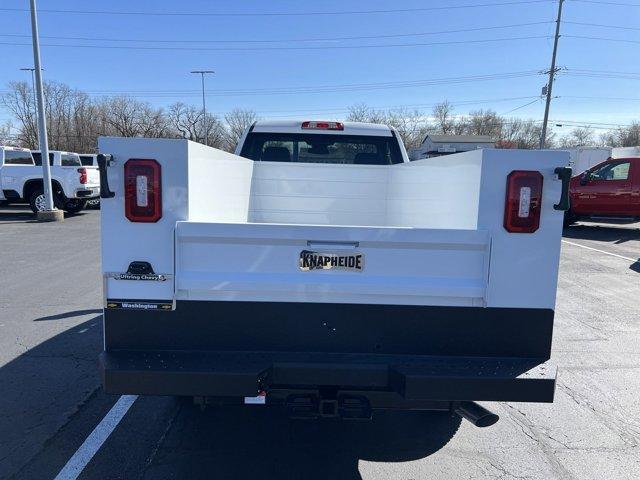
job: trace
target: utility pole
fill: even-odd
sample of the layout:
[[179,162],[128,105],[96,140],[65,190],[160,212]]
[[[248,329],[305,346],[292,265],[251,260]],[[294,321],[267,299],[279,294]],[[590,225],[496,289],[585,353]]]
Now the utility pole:
[[33,50],[34,58],[35,80],[37,102],[38,110],[39,144],[41,153],[43,173],[44,199],[44,210],[37,213],[38,221],[60,221],[64,219],[64,215],[62,211],[57,210],[54,206],[50,172],[49,157],[46,122],[44,104],[39,42],[36,5],[36,0],[30,0]]
[[552,91],[554,78],[557,71],[556,66],[556,60],[558,43],[560,35],[560,30],[562,10],[564,0],[559,0],[554,42],[551,65],[549,72],[549,78],[546,90],[546,100],[545,109],[539,148],[542,149],[545,147],[547,130],[547,126],[552,95]]
[[204,138],[204,144],[207,145],[208,143],[208,138],[209,130],[207,122],[206,113],[205,87],[205,74],[214,74],[215,72],[211,70],[196,70],[189,73],[196,74],[201,74],[202,96],[202,104],[203,120],[203,124],[205,132],[203,136]]

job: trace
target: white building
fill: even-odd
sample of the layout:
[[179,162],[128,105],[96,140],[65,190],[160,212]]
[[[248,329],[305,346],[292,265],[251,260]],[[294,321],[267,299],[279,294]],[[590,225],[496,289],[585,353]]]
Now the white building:
[[421,159],[450,154],[488,148],[495,148],[495,142],[490,136],[482,135],[445,135],[427,134],[420,147],[409,150],[409,157],[411,161]]

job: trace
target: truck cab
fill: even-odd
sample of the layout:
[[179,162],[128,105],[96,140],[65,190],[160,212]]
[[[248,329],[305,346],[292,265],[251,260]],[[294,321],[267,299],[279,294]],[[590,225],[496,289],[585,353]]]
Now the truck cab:
[[640,218],[640,158],[611,158],[590,168],[583,173],[572,178],[570,186],[570,209],[567,213],[567,224],[581,219],[605,221],[610,220],[626,220],[633,221]]

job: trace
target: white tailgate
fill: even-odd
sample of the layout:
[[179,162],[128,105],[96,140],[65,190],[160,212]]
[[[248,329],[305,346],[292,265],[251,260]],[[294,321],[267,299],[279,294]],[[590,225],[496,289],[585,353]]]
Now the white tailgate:
[[[231,224],[181,221],[176,223],[176,299],[243,301],[273,301],[478,306],[485,305],[490,247],[487,231],[373,227],[321,226],[266,224]],[[303,271],[299,268],[299,257],[302,250],[343,254],[353,252],[364,254],[364,267],[361,272],[334,269]]]

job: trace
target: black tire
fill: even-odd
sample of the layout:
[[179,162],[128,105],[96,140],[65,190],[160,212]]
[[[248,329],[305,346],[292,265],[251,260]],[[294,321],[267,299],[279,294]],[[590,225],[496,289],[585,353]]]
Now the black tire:
[[36,188],[31,194],[29,198],[29,203],[30,207],[34,213],[38,213],[38,211],[43,211],[44,191],[42,188]]
[[570,209],[566,211],[565,211],[563,223],[563,227],[567,227],[573,224],[577,221],[577,217]]
[[86,206],[87,200],[81,199],[70,199],[64,204],[63,208],[67,213],[75,214],[83,210]]
[[[43,206],[44,196],[44,192],[43,187],[37,187],[31,194],[28,199],[30,207],[34,213],[38,213],[39,209],[38,205]],[[60,195],[60,194],[54,191],[53,194],[54,207],[59,209],[63,209],[63,200]],[[39,201],[38,197],[42,197]]]

